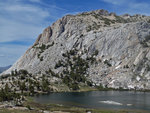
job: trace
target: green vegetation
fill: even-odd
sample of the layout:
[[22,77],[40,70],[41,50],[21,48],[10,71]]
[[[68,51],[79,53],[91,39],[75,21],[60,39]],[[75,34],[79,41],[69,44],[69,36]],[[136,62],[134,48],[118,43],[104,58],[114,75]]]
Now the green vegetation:
[[[91,87],[92,85],[93,84],[89,81],[87,81],[85,76],[87,73],[86,74],[88,67],[89,69],[89,65],[95,64],[93,63],[96,62],[96,59],[93,57],[98,55],[98,50],[95,50],[91,57],[87,57],[87,59],[80,58],[82,57],[76,53],[78,53],[78,50],[74,49],[73,50],[67,51],[67,52],[62,54],[62,55],[64,58],[64,60],[60,60],[56,63],[55,68],[56,69],[62,67],[63,67],[63,72],[58,76],[58,75],[57,73],[57,77],[60,77],[62,78],[63,83],[67,85],[70,89],[74,90],[78,90],[80,89],[79,84],[82,83],[86,84]],[[51,71],[50,71],[46,73],[51,73]],[[56,75],[55,73],[54,75]]]
[[89,25],[86,29],[87,32],[90,32],[92,30],[92,26]]
[[125,19],[119,16],[115,16],[116,18],[115,22],[116,21],[118,23],[127,23],[129,22]]
[[55,69],[59,68],[59,67],[63,66],[63,61],[61,60],[59,60],[58,63],[55,64]]
[[23,93],[23,91],[27,91],[27,88],[24,81],[23,83],[21,83],[19,84],[21,92]]
[[150,35],[147,35],[144,39],[144,40],[139,43],[144,47],[149,47],[147,43],[149,43],[150,39]]
[[105,21],[103,22],[107,25],[109,25],[113,22],[109,19],[107,18],[103,18],[101,19]]
[[93,24],[86,27],[86,31],[89,32],[92,30],[98,30],[99,29],[101,25],[98,25],[95,21]]
[[60,77],[59,74],[55,73],[54,74],[54,70],[53,72],[50,68],[47,72],[46,70],[46,74],[51,75],[51,76],[59,78]]
[[17,98],[20,98],[20,94],[14,93],[16,92],[11,92],[10,87],[9,89],[8,84],[6,84],[4,90],[3,87],[0,91],[0,102],[4,101],[8,101],[13,100]]
[[54,41],[53,40],[52,44],[46,46],[46,49],[48,49],[48,48],[53,46],[54,45]]
[[148,47],[147,43],[144,41],[139,43],[144,47]]
[[42,79],[42,91],[45,92],[50,92],[50,90],[49,85],[50,85],[48,81],[44,76]]
[[[43,56],[40,55],[44,52],[44,51],[50,47],[51,47],[55,44],[54,43],[53,41],[52,44],[47,45],[43,44],[40,46],[38,48],[36,44],[33,48],[39,49],[39,54],[37,54],[37,55],[41,62],[42,60],[43,62]],[[40,56],[41,56],[41,57],[40,58]]]
[[[1,79],[7,79],[10,81],[8,82],[3,84],[2,88],[0,90],[0,101],[4,101],[15,100],[15,99],[20,97],[20,95],[25,95],[23,96],[29,95],[31,96],[36,94],[40,91],[41,92],[49,93],[48,92],[52,91],[52,89],[50,89],[50,84],[48,79],[49,78],[43,75],[42,78],[37,78],[33,76],[33,75],[29,73],[25,70],[21,70],[17,71],[16,70],[11,72],[11,75],[10,75],[6,77]],[[50,70],[51,74],[51,75],[55,76],[59,76],[57,75],[58,74],[54,75],[55,73]]]
[[42,52],[46,49],[48,49],[48,48],[53,46],[54,44],[54,40],[52,43],[48,45],[43,44],[40,46],[38,48],[36,44],[33,48],[40,49],[41,53]]
[[82,13],[77,16],[87,16],[91,14],[88,13]]
[[99,52],[97,51],[99,50],[95,50],[95,51],[94,55],[97,56]]
[[99,86],[96,86],[97,89],[101,91],[106,91],[113,90],[117,90],[119,89],[109,88],[106,86],[104,86],[100,84]]
[[[85,83],[86,79],[84,75],[85,73],[86,75],[86,71],[89,66],[88,67],[88,62],[87,62],[79,56],[75,58],[74,56],[74,60],[71,60],[67,59],[68,63],[67,61],[67,65],[66,70],[64,70],[63,74],[65,77],[63,78],[63,82],[68,85],[71,89],[75,90],[79,89],[78,84],[78,83],[82,82]],[[70,68],[72,70],[67,70]]]
[[124,65],[124,68],[129,68],[129,66],[128,65]]
[[107,64],[110,68],[112,66],[107,59],[106,61],[105,59],[104,64]]
[[98,14],[93,13],[95,14],[91,15],[93,16],[97,19],[99,19],[99,17],[102,17]]
[[43,44],[37,48],[41,50],[41,54],[46,48],[46,45]]

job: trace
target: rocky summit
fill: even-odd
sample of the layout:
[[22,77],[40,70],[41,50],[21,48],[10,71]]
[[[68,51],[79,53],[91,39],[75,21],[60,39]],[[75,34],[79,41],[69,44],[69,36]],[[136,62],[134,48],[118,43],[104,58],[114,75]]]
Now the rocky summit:
[[[26,52],[11,68],[1,74],[2,83],[7,81],[7,83],[12,82],[12,78],[8,79],[16,72],[20,72],[22,74],[20,71],[28,73],[33,76],[33,81],[36,79],[41,80],[40,77],[45,76],[53,89],[53,90],[57,90],[63,85],[69,89],[79,89],[80,85],[98,86],[119,89],[149,90],[150,88],[150,17],[148,16],[136,14],[131,16],[132,15],[127,14],[119,16],[114,13],[110,13],[105,10],[95,10],[97,11],[86,12],[75,15],[67,15],[58,20],[50,26],[45,29],[42,34],[39,35],[33,46],[29,48]],[[57,84],[61,84],[58,88]],[[25,79],[20,79],[23,81]]]

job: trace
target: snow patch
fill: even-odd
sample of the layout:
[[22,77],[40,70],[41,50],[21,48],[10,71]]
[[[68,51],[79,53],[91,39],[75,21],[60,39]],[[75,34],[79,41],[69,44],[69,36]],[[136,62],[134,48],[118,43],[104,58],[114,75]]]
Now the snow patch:
[[122,105],[124,104],[117,102],[108,100],[106,101],[99,101],[102,103],[115,105]]

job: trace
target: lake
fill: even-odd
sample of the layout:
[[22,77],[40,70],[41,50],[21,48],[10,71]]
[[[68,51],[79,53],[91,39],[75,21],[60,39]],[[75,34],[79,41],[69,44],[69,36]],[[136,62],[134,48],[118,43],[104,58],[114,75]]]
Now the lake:
[[48,104],[46,103],[58,104],[69,105],[79,107],[92,108],[96,108],[113,109],[128,109],[145,110],[150,110],[150,92],[143,92],[125,91],[93,91],[89,92],[68,92],[56,93],[52,93],[45,95],[39,95],[34,97],[34,100],[39,103],[43,103]]

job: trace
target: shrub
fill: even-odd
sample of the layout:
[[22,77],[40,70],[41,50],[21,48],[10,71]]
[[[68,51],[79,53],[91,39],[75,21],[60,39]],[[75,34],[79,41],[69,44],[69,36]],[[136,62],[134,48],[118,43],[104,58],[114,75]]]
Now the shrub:
[[19,70],[19,74],[27,75],[29,73],[27,72],[29,71],[25,70],[21,69],[23,70]]
[[150,39],[150,35],[148,35],[144,38],[146,39],[142,41],[139,43],[143,45],[143,47],[149,47],[148,44],[147,44]]
[[96,50],[95,51],[94,55],[97,56],[99,52],[100,51]]
[[23,93],[24,90],[28,90],[26,88],[25,82],[21,83],[19,87],[20,87],[21,92]]
[[69,52],[70,55],[75,55],[76,51],[75,53],[75,50],[70,50],[70,54]]
[[11,75],[14,76],[15,76],[15,75],[14,71],[11,71]]
[[107,59],[106,61],[105,59],[104,64],[107,64],[110,68],[112,66]]
[[20,78],[22,80],[24,80],[26,78],[25,75],[21,75]]
[[46,45],[42,44],[43,45],[38,48],[42,50],[41,51],[45,50],[46,49]]
[[104,90],[105,88],[100,84],[100,85],[96,87],[100,90]]
[[129,66],[128,65],[124,65],[124,68],[129,68]]
[[31,110],[31,109],[30,105],[25,106],[30,110]]
[[63,57],[67,57],[68,55],[64,53],[62,55]]
[[65,83],[66,85],[70,85],[69,84],[71,80],[69,76],[65,76],[63,79],[63,83]]
[[48,48],[53,46],[54,45],[54,41],[53,40],[52,44],[46,46],[46,49],[48,49]]
[[43,61],[43,55],[40,59],[40,61]]
[[87,81],[87,85],[89,86],[93,86],[92,83],[93,82]]
[[63,66],[63,64],[61,60],[59,60],[58,63],[55,64],[55,69],[59,68],[59,67]]
[[89,25],[86,29],[87,33],[88,32],[92,30],[92,27]]
[[15,98],[20,98],[20,94],[15,94],[17,93],[8,91],[7,87],[6,89],[7,85],[4,90],[3,87],[0,91],[0,99],[1,103],[3,101],[9,101],[14,99]]
[[29,90],[32,95],[34,94],[34,86],[30,84],[29,85]]
[[79,90],[79,87],[77,83],[74,83],[70,85],[70,88],[73,90]]
[[42,82],[42,91],[47,92],[51,91],[50,90],[48,81],[44,80]]

